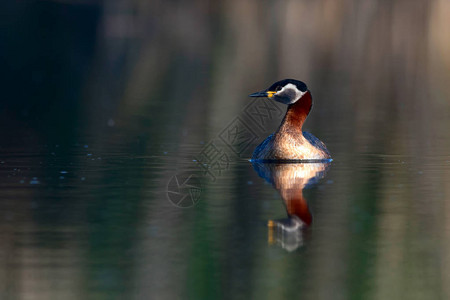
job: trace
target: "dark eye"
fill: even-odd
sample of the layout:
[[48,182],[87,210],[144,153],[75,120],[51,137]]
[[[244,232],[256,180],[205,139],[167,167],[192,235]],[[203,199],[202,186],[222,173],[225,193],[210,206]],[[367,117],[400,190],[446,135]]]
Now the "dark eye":
[[282,86],[277,86],[275,90],[277,92],[281,90],[282,88]]

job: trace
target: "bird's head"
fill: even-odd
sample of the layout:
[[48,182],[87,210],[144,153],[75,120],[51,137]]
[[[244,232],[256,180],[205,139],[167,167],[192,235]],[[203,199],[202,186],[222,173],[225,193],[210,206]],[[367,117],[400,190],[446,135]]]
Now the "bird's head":
[[306,84],[300,81],[292,79],[286,79],[273,83],[268,89],[248,95],[251,97],[266,97],[282,103],[288,105],[292,104],[296,102],[304,96],[308,91]]

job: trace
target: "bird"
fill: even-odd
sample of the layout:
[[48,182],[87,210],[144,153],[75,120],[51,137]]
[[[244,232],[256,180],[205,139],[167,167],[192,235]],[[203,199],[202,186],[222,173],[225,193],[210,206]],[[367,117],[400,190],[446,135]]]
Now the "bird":
[[272,162],[309,161],[313,162],[326,161],[331,161],[331,156],[325,144],[316,137],[310,133],[302,131],[302,126],[306,119],[312,108],[312,96],[307,86],[304,82],[293,79],[284,79],[274,83],[268,88],[262,91],[250,94],[249,97],[264,97],[287,105],[287,111],[280,125],[276,131],[265,139],[254,151],[252,157],[251,161]]
[[272,162],[268,163],[264,162],[252,161],[253,167],[257,174],[273,186],[279,193],[284,203],[287,214],[287,218],[275,219],[271,219],[267,221],[268,231],[268,241],[270,245],[274,244],[278,244],[288,251],[292,251],[302,246],[304,242],[305,230],[312,224],[313,218],[307,200],[303,194],[303,190],[316,185],[326,174],[330,167],[331,162],[303,163],[280,163]]

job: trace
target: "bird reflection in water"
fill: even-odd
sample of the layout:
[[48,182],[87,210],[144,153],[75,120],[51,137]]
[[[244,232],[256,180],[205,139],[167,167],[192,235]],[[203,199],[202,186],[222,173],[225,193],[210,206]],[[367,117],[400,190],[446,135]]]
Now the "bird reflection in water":
[[273,220],[268,220],[268,241],[270,245],[274,244],[278,244],[288,251],[294,251],[303,245],[303,240],[306,228],[310,226],[312,222],[312,216],[306,200],[303,195],[303,189],[315,185],[320,179],[324,177],[330,166],[330,162],[318,163],[265,163],[252,161],[253,167],[260,176],[273,185],[273,186],[280,194],[284,202],[288,217],[283,219]]

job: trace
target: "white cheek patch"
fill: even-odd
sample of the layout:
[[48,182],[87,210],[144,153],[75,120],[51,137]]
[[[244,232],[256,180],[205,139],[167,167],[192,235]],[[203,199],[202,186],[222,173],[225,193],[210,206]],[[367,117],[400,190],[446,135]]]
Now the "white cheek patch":
[[281,95],[279,96],[285,95],[289,96],[290,100],[290,104],[294,103],[302,97],[306,92],[307,91],[304,92],[300,91],[294,84],[288,83],[288,84],[284,86],[281,90],[276,93],[275,95]]

